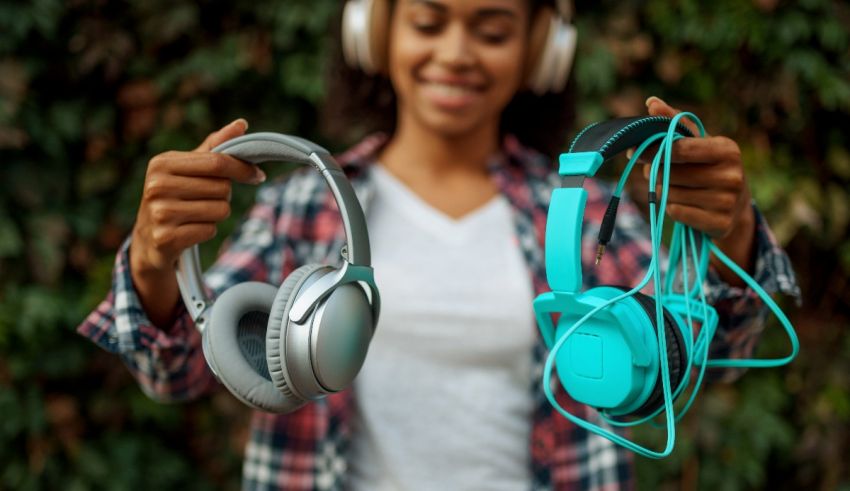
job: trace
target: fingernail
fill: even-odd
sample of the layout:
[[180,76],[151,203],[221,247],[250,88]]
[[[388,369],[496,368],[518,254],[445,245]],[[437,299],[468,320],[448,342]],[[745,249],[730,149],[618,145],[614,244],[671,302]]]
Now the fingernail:
[[248,122],[243,118],[238,118],[230,123],[228,126],[232,126],[234,125],[241,124],[243,128],[243,131],[246,131],[248,128]]
[[649,107],[654,101],[663,102],[661,99],[655,96],[650,96],[650,97],[646,99],[645,104],[648,109]]
[[259,184],[265,181],[266,181],[267,177],[265,173],[258,167],[255,167],[255,175],[253,181],[255,184]]

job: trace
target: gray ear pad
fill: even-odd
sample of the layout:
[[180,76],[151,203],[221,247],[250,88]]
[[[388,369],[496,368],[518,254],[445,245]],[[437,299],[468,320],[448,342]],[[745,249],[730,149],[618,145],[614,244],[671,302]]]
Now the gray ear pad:
[[[202,351],[209,367],[217,379],[220,381],[219,370],[217,366],[213,357],[209,343],[210,336],[206,335],[202,333]],[[207,328],[206,333],[208,330],[208,326]]]
[[[296,271],[287,280],[279,291],[270,315],[267,337],[267,349],[271,376],[281,391],[285,386],[300,398],[313,399],[342,390],[349,386],[363,364],[374,329],[374,321],[368,297],[362,288],[354,283],[345,284],[337,287],[312,311],[303,324],[295,324],[289,320],[288,315],[300,292],[326,274],[332,274],[333,268],[311,265]],[[276,337],[279,347],[277,360],[271,352]],[[303,276],[294,277],[303,270]]]
[[298,292],[310,276],[317,271],[324,268],[331,270],[331,268],[320,264],[307,264],[290,273],[277,291],[272,307],[269,312],[269,322],[266,331],[266,358],[269,363],[269,373],[276,388],[286,396],[306,403],[305,396],[300,393],[294,394],[292,390],[292,384],[287,380],[288,376],[286,365],[281,348],[280,338],[289,319],[287,317],[297,296],[291,292]]
[[277,290],[273,285],[257,282],[246,282],[227,289],[214,303],[208,325],[203,334],[204,352],[211,367],[228,390],[236,397],[249,406],[272,412],[288,412],[295,409],[292,403],[277,390],[271,380],[265,358],[265,329],[267,318]]
[[269,316],[266,334],[266,357],[272,382],[277,389],[286,396],[306,404],[306,396],[299,393],[294,395],[286,368],[286,364],[281,347],[281,337],[288,322],[288,314],[297,295],[293,295],[293,292],[298,292],[312,274],[324,268],[330,271],[330,267],[317,264],[307,264],[290,273],[277,291]]

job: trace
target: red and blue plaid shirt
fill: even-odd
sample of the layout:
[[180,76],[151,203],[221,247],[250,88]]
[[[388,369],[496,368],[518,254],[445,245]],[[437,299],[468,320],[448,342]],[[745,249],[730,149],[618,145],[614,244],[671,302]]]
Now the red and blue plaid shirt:
[[[213,268],[205,275],[208,286],[217,294],[235,283],[251,280],[280,284],[287,274],[305,263],[337,263],[344,237],[336,205],[321,176],[308,168],[260,188],[257,201]],[[216,382],[203,357],[200,336],[185,310],[173,325],[160,330],[149,321],[133,288],[129,270],[128,240],[117,255],[111,292],[77,329],[103,348],[121,356],[146,394],[159,401],[175,401],[195,398],[216,387]],[[253,490],[284,489],[291,490],[340,489],[344,487],[355,393],[350,388],[284,416],[255,410],[244,460],[243,488]],[[551,408],[540,386],[546,349],[540,340],[533,351],[536,369],[528,385],[535,399],[530,447],[533,480],[530,489],[579,489],[609,490],[633,487],[631,453],[570,423]],[[490,167],[492,178],[511,205],[516,234],[536,295],[548,291],[543,252],[546,217],[552,191],[560,181],[549,159],[520,145],[514,138],[507,137],[502,152]],[[632,285],[642,277],[651,259],[648,227],[636,207],[625,198],[620,207],[615,235],[600,266],[590,267],[595,255],[596,234],[612,190],[606,184],[590,179],[585,184],[588,194],[582,245],[585,288],[601,284]],[[711,349],[714,356],[750,356],[762,330],[766,309],[752,290],[729,286],[713,274],[707,281],[707,295],[720,314],[721,324]],[[800,295],[789,260],[772,236],[758,212],[756,280],[768,291]],[[378,135],[367,138],[339,158],[367,214],[373,187],[369,169],[386,138]],[[569,400],[561,389],[559,397],[572,413],[596,421],[592,409]]]

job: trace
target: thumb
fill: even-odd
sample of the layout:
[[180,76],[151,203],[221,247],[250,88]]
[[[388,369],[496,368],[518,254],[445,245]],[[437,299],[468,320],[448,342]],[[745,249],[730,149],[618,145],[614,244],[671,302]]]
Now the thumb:
[[208,152],[222,143],[239,136],[244,135],[248,127],[247,121],[243,118],[239,118],[218,130],[209,134],[204,141],[195,151],[202,152]]
[[[645,102],[649,116],[663,116],[672,118],[683,111],[672,107],[661,99],[655,96],[650,96]],[[685,117],[678,122],[690,130],[693,135],[699,135],[699,131],[696,125],[689,118]]]

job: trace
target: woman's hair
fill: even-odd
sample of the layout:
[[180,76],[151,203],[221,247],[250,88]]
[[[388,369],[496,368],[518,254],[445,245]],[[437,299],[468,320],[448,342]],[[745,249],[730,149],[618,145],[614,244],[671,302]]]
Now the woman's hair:
[[[346,141],[359,138],[368,133],[377,131],[391,133],[395,130],[397,114],[396,109],[396,97],[388,78],[381,75],[369,75],[359,69],[350,67],[345,63],[341,45],[341,11],[335,23],[336,40],[332,49],[331,63],[327,71],[327,84],[328,90],[323,112],[323,127],[328,136]],[[575,78],[571,75],[564,91],[539,96],[522,87],[501,114],[500,133],[514,135],[525,145],[553,157],[562,150],[575,117]],[[532,19],[539,8],[545,5],[553,6],[555,0],[530,0]]]

